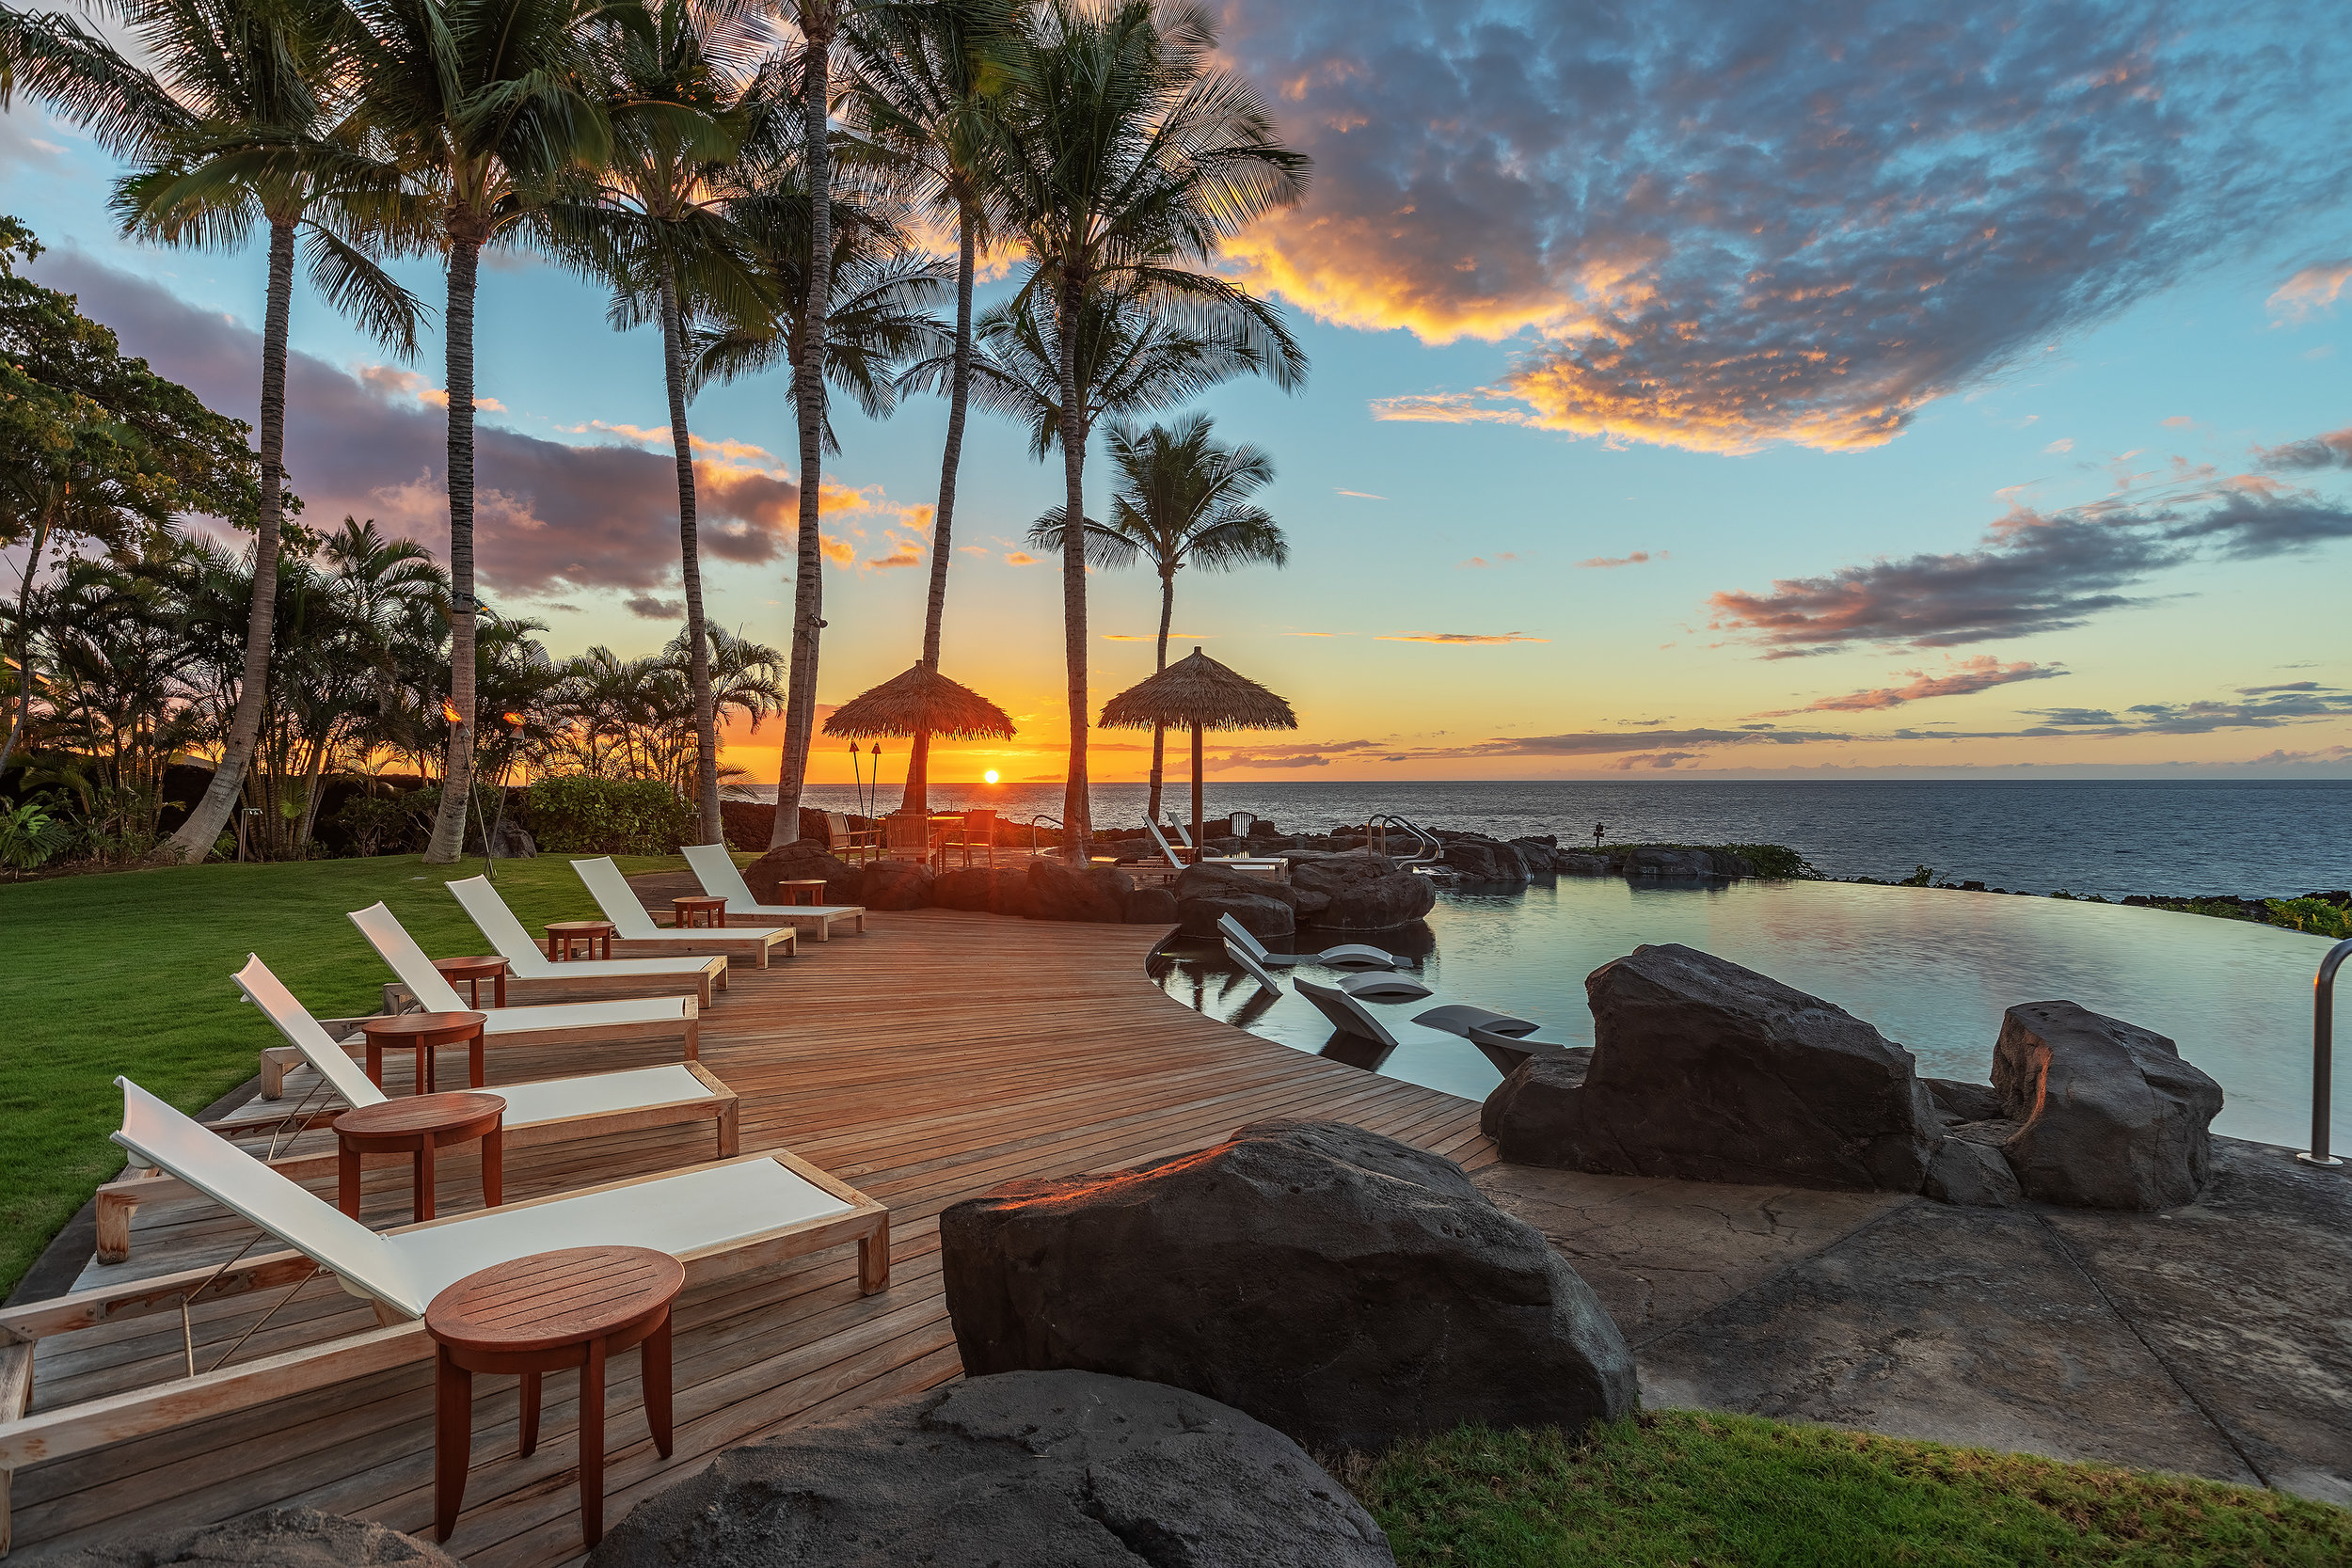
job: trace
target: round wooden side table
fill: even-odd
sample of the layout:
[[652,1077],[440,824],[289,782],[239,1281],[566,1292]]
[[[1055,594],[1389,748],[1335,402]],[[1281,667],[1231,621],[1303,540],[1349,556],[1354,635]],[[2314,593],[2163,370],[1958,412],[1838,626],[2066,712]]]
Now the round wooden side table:
[[470,985],[469,1005],[477,1009],[481,1006],[480,985],[485,978],[494,980],[494,1006],[506,1006],[506,981],[509,971],[508,961],[501,956],[456,957],[432,960],[433,966],[453,988],[460,984]]
[[698,926],[716,928],[725,927],[725,897],[711,895],[680,895],[673,898],[673,927],[682,929]]
[[777,891],[784,904],[798,906],[816,906],[823,903],[827,881],[823,879],[789,879],[778,880]]
[[412,1217],[419,1222],[434,1218],[435,1150],[448,1145],[480,1139],[483,1192],[485,1206],[495,1207],[502,1203],[502,1115],[507,1101],[496,1094],[455,1092],[415,1096],[346,1111],[331,1123],[338,1139],[338,1208],[357,1219],[360,1205],[361,1159],[363,1155],[407,1153],[412,1157]]
[[614,928],[611,922],[601,920],[577,920],[549,923],[546,926],[548,955],[551,961],[567,961],[575,957],[575,943],[583,938],[588,942],[588,958],[611,959]]
[[594,1245],[532,1255],[475,1273],[444,1289],[428,1306],[423,1322],[437,1347],[435,1448],[435,1522],[437,1540],[449,1540],[462,1504],[470,1450],[472,1373],[519,1373],[521,1380],[520,1454],[528,1457],[536,1447],[544,1372],[580,1367],[578,1469],[583,1541],[593,1548],[603,1534],[604,1401],[606,1364],[611,1354],[642,1344],[641,1378],[647,1418],[658,1451],[665,1459],[672,1452],[672,1305],[685,1279],[684,1268],[676,1259],[653,1249]]
[[437,1047],[465,1043],[469,1048],[469,1084],[475,1089],[484,1085],[484,1014],[473,1011],[452,1012],[420,1012],[367,1019],[360,1023],[365,1041],[365,1069],[371,1081],[382,1087],[382,1054],[386,1049],[411,1049],[417,1053],[411,1093],[431,1094],[437,1085],[435,1059]]

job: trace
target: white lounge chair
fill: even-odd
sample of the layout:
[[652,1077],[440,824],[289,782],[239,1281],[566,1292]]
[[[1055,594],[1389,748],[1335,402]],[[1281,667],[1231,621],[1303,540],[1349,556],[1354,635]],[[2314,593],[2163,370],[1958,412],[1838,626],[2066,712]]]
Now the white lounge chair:
[[725,845],[719,844],[684,847],[683,854],[707,895],[726,898],[729,926],[743,918],[745,924],[781,923],[810,930],[818,942],[831,941],[834,926],[847,924],[859,935],[865,932],[866,908],[845,905],[781,906],[757,903]]
[[1182,840],[1185,853],[1181,854],[1148,816],[1143,823],[1151,839],[1169,866],[1181,869],[1197,863],[1221,867],[1248,875],[1279,880],[1287,863],[1279,857],[1207,857],[1204,861],[1193,854],[1188,833],[1180,826],[1173,828],[1177,837]]
[[730,911],[729,928],[666,928],[659,927],[611,857],[570,863],[614,929],[612,950],[616,957],[662,957],[675,954],[716,953],[750,960],[755,968],[769,968],[771,950],[781,943],[787,958],[794,954],[797,942],[795,929],[787,926],[767,925],[736,928]]
[[[739,1152],[738,1096],[696,1062],[586,1076],[495,1085],[494,1091],[507,1101],[501,1130],[505,1148],[512,1149],[652,1127],[705,1120],[714,1123],[717,1157],[727,1159]],[[233,979],[292,1046],[331,1086],[342,1104],[304,1116],[299,1131],[325,1126],[344,1109],[384,1103],[388,1098],[257,956],[251,955]],[[97,1196],[97,1256],[102,1262],[119,1262],[128,1256],[131,1217],[135,1207],[183,1200],[199,1196],[170,1177],[132,1176],[100,1187]],[[284,1115],[274,1111],[228,1117],[205,1125],[215,1134],[231,1139],[288,1130]],[[329,1151],[271,1158],[269,1167],[297,1182],[335,1174],[338,1155]]]
[[1248,948],[1228,941],[1222,944],[1227,957],[1263,990],[1279,996],[1284,993],[1283,986]]
[[663,989],[658,982],[684,983],[695,990],[704,1007],[712,1005],[714,989],[724,989],[727,983],[727,959],[723,956],[667,958],[642,958],[556,961],[547,957],[487,879],[477,877],[446,884],[497,952],[508,960],[511,976],[517,980],[578,987],[610,984],[641,989]]
[[[675,1031],[681,1035],[684,1061],[698,1059],[700,1003],[691,994],[482,1008],[485,1046],[548,1044],[580,1045],[661,1037]],[[347,915],[415,999],[428,1012],[473,1010],[434,967],[430,958],[385,904],[380,903]],[[290,1046],[263,1052],[262,1099],[277,1099],[282,1084],[282,1069],[299,1056]]]
[[1509,1037],[1532,1036],[1540,1026],[1534,1022],[1471,1005],[1453,1004],[1430,1009],[1415,1016],[1412,1022],[1469,1038],[1473,1038],[1472,1030],[1480,1030]]
[[1294,982],[1299,994],[1315,1006],[1340,1031],[1391,1049],[1398,1046],[1398,1038],[1359,1002],[1343,990],[1294,976]]
[[1376,972],[1344,977],[1338,988],[1357,1000],[1391,1003],[1400,1003],[1422,1000],[1434,994],[1431,988],[1409,976],[1390,973]]
[[1279,967],[1314,962],[1333,967],[1356,967],[1407,969],[1412,962],[1366,944],[1345,943],[1312,954],[1275,954],[1229,913],[1218,918],[1218,930],[1230,946],[1244,948],[1262,965]]
[[1468,1032],[1468,1037],[1506,1078],[1530,1057],[1538,1055],[1565,1057],[1580,1053],[1589,1062],[1593,1048],[1568,1046],[1552,1042],[1546,1042],[1473,1026]]

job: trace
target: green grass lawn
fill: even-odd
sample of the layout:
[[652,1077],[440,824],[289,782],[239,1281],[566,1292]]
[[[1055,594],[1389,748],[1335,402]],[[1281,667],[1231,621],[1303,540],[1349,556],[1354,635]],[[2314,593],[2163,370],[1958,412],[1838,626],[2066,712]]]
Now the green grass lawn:
[[[50,1238],[123,1162],[107,1134],[119,1124],[119,1072],[192,1112],[255,1074],[259,1049],[280,1039],[230,977],[256,951],[318,1017],[375,1011],[389,973],[344,915],[383,899],[436,957],[489,950],[442,882],[482,872],[478,858],[453,868],[427,868],[412,856],[258,865],[220,864],[0,884],[0,1294],[10,1289]],[[598,913],[564,855],[500,863],[500,887],[525,925]],[[682,866],[676,858],[622,858],[627,872]]]
[[1351,1486],[1386,1529],[1402,1568],[1872,1568],[1908,1563],[1954,1568],[2096,1564],[2281,1568],[2352,1563],[2352,1513],[2262,1490],[1731,1416],[1674,1411],[1617,1423],[1580,1442],[1556,1433],[1464,1429],[1440,1439],[1402,1447],[1350,1475]]

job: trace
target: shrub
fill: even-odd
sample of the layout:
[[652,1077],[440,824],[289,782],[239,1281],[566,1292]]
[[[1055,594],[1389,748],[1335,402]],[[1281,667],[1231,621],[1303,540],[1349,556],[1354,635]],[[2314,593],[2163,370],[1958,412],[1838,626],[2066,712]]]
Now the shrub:
[[1802,852],[1788,847],[1772,844],[1733,844],[1716,847],[1744,859],[1752,867],[1758,878],[1775,879],[1823,879],[1820,872],[1812,866]]
[[543,851],[612,854],[675,853],[692,826],[693,811],[668,784],[656,781],[606,780],[575,773],[544,779],[521,792],[516,811]]
[[396,789],[383,795],[354,797],[333,817],[330,824],[349,838],[352,854],[364,857],[417,852],[425,846],[440,794],[437,788],[424,790]]

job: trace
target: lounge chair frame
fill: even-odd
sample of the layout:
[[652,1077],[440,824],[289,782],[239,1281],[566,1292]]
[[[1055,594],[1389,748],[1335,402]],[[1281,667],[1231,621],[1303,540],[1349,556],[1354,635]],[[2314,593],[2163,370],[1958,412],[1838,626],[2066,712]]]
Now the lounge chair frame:
[[766,905],[755,899],[724,845],[685,846],[682,851],[700,886],[708,895],[728,899],[727,924],[764,925],[786,924],[811,934],[819,942],[831,941],[835,925],[849,924],[856,934],[865,934],[866,908],[853,905]]
[[486,878],[475,877],[445,884],[493,948],[509,961],[511,985],[566,989],[622,989],[641,993],[691,990],[704,1008],[713,1005],[714,990],[727,986],[727,959],[723,956],[691,956],[674,960],[640,958],[608,960],[550,960]]
[[607,919],[616,928],[611,946],[614,958],[661,958],[698,954],[718,954],[762,970],[770,967],[772,949],[781,944],[787,958],[797,952],[797,929],[777,922],[738,922],[730,910],[725,928],[660,928],[610,856],[570,862]]

